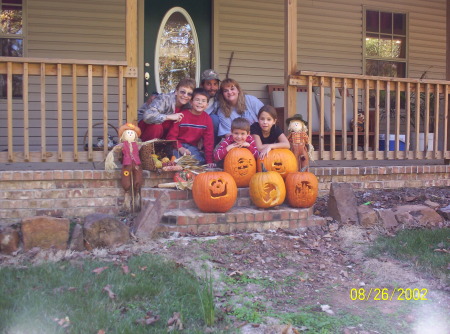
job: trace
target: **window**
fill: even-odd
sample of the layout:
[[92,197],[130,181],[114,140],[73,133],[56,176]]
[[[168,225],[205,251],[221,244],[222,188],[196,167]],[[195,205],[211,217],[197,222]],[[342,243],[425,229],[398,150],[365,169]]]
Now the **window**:
[[[23,57],[23,17],[22,0],[0,0],[0,57]],[[22,75],[13,75],[13,97],[22,97]],[[0,75],[0,98],[7,98],[7,80],[6,75]]]
[[407,14],[372,10],[365,10],[365,74],[377,76],[398,77],[406,77],[406,73],[407,61],[406,57],[407,43]]

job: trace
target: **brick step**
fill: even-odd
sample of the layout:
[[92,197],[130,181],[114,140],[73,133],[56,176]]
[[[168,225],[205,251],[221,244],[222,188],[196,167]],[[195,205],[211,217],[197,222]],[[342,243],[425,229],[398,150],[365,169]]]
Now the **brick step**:
[[260,231],[272,229],[275,230],[279,228],[288,229],[294,229],[304,227],[324,225],[326,222],[324,218],[313,215],[313,208],[301,209],[292,208],[284,204],[278,207],[267,209],[260,209],[253,206],[239,207],[234,207],[225,213],[204,213],[196,208],[188,209],[175,209],[165,212],[161,219],[160,223],[157,230],[159,234],[167,232],[196,233],[227,233],[241,231]]
[[[169,195],[171,202],[168,209],[193,209],[197,208],[192,195],[192,191],[188,190],[163,189],[157,188],[146,188],[141,190],[141,195],[144,201],[146,198],[153,199],[157,199],[164,193],[170,194]],[[249,192],[248,188],[239,188],[236,202],[233,207],[246,207],[251,205],[251,201],[249,197]]]

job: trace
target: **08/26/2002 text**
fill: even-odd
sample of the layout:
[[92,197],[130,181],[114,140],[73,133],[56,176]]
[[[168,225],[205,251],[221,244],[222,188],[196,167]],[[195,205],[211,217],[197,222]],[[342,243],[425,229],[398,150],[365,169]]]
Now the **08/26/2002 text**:
[[368,289],[364,288],[351,288],[350,291],[350,299],[354,301],[358,300],[361,301],[367,301],[371,300],[378,301],[389,301],[394,300],[404,301],[406,300],[425,301],[427,300],[426,296],[429,290],[425,288],[420,289],[416,288],[395,288],[391,289],[385,288],[372,288]]

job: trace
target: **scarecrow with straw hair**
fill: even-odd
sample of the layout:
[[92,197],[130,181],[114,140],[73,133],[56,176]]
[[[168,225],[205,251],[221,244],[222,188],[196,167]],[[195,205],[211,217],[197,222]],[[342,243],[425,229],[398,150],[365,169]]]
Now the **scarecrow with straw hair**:
[[112,170],[118,167],[114,161],[114,155],[121,151],[122,155],[121,184],[125,192],[124,207],[134,212],[140,209],[141,203],[141,198],[140,193],[143,180],[141,162],[139,155],[139,151],[142,144],[138,139],[141,135],[141,131],[139,127],[131,123],[126,123],[119,128],[118,133],[120,139],[120,143],[114,147],[112,151],[107,156],[105,162],[105,170]]
[[310,141],[308,134],[307,121],[303,120],[302,114],[297,114],[285,120],[288,127],[288,133],[289,131],[288,140],[290,143],[290,149],[294,154],[298,162],[299,171],[308,171],[309,167],[309,160],[313,161],[312,157],[312,153],[314,150],[314,148]]

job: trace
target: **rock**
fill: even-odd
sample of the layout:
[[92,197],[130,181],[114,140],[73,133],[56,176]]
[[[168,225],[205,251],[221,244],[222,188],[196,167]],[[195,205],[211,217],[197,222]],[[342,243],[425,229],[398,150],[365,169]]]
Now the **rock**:
[[439,208],[437,211],[438,214],[442,216],[446,221],[450,220],[450,205],[447,205],[447,206],[443,208]]
[[2,227],[4,228],[0,228],[0,253],[9,254],[11,254],[19,249],[19,242],[20,241],[19,234],[17,230],[11,227]]
[[339,222],[344,223],[352,222],[353,223],[358,223],[357,206],[357,201],[354,193],[352,188],[350,184],[342,183],[338,183],[332,182],[330,190],[330,194],[328,202],[328,211],[329,215]]
[[444,220],[443,217],[437,213],[434,209],[424,205],[407,205],[403,206],[400,206],[393,209],[399,223],[408,224],[412,224],[416,223],[422,226],[437,226],[445,221]]
[[161,196],[154,200],[146,200],[143,205],[143,208],[139,214],[136,218],[133,223],[132,230],[134,234],[138,237],[147,238],[151,238],[156,230],[160,222],[162,217],[167,210],[171,202],[169,192],[165,191],[166,192],[162,192]]
[[371,228],[377,225],[379,220],[377,214],[374,209],[367,205],[359,205],[358,208],[357,212],[360,225],[366,228]]
[[85,248],[84,244],[83,231],[82,227],[80,224],[76,224],[72,232],[72,233],[69,245],[69,249],[75,251],[83,251]]
[[85,246],[89,250],[95,248],[106,248],[114,246],[118,246],[130,242],[129,227],[124,224],[113,217],[105,214],[91,214],[86,217],[83,227],[83,231]]
[[38,247],[42,249],[48,249],[53,247],[57,249],[63,250],[67,249],[67,245],[69,237],[69,220],[65,218],[59,218],[44,216],[37,216],[23,219],[21,227],[23,242],[23,249],[27,251],[35,247]]
[[398,225],[397,219],[392,209],[376,209],[376,212],[382,225],[387,229],[395,227]]
[[440,204],[432,201],[431,200],[427,200],[423,203],[433,209],[436,209],[440,207]]

